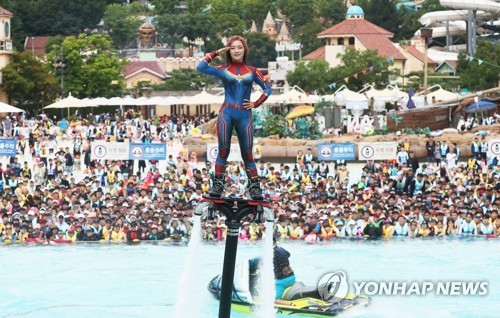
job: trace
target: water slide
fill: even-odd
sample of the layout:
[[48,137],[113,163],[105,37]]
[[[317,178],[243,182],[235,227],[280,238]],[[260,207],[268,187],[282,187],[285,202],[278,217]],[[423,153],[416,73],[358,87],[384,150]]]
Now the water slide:
[[[456,36],[466,34],[466,28],[468,17],[468,10],[473,10],[477,11],[476,16],[478,22],[481,23],[497,19],[500,15],[500,0],[440,0],[440,4],[444,7],[456,10],[435,11],[424,14],[418,21],[424,26],[433,28],[433,37],[446,37],[447,35]],[[478,32],[490,32],[487,30],[478,28]],[[493,25],[500,25],[500,21],[494,21]],[[418,30],[414,35],[419,35],[421,30]]]
[[468,10],[480,10],[494,14],[497,18],[500,14],[500,4],[498,3],[500,0],[440,0],[440,4],[444,7],[452,9],[463,10],[463,9]]

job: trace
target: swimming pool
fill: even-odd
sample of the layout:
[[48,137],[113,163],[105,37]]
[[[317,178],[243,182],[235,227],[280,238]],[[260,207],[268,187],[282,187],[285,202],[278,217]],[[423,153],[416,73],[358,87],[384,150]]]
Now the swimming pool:
[[[173,246],[141,244],[132,246],[99,244],[85,245],[74,244],[55,246],[0,246],[0,317],[172,317],[180,278],[188,248],[184,246]],[[291,262],[298,280],[314,285],[321,275],[329,271],[344,270],[350,280],[434,281],[451,280],[469,281],[476,280],[488,280],[488,296],[374,296],[369,307],[345,313],[345,317],[497,317],[496,303],[500,297],[500,277],[498,273],[500,258],[498,251],[499,241],[495,239],[453,239],[401,240],[395,239],[390,241],[340,240],[328,242],[322,245],[307,245],[302,242],[284,242],[280,244],[292,253]],[[224,245],[203,245],[198,259],[199,277],[189,307],[185,309],[186,317],[217,317],[218,303],[208,292],[206,287],[210,279],[222,270]],[[238,260],[261,255],[261,245],[240,244],[238,251]],[[231,317],[242,317],[237,312]]]

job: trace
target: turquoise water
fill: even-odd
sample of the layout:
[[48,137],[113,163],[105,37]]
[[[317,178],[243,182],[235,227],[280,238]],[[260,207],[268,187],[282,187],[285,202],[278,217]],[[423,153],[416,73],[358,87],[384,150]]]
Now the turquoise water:
[[[184,246],[141,245],[125,246],[94,244],[90,245],[30,246],[0,246],[0,317],[172,317],[180,278],[188,248]],[[499,241],[482,239],[359,241],[338,240],[319,245],[308,245],[302,242],[281,243],[292,253],[291,262],[298,280],[314,285],[321,275],[327,272],[342,270],[347,273],[349,280],[401,281],[484,280],[489,282],[489,292],[487,296],[374,296],[370,307],[346,312],[345,317],[498,317],[496,302],[500,299],[499,252]],[[185,317],[217,317],[218,303],[206,290],[207,282],[221,271],[224,245],[203,245],[198,264],[200,281],[192,282],[196,286],[191,305],[185,309]],[[260,255],[262,251],[261,245],[240,245],[238,251],[238,261]],[[242,317],[238,312],[231,317]]]

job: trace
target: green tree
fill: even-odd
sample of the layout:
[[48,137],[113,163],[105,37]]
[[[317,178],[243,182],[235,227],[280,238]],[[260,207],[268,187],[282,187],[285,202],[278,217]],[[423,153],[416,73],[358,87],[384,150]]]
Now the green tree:
[[180,6],[179,5],[180,0],[150,0],[151,3],[154,7],[154,12],[156,15],[171,14],[177,14],[181,12],[182,11]]
[[247,63],[256,67],[267,68],[268,64],[268,61],[275,61],[277,56],[275,48],[275,42],[269,38],[268,34],[258,33],[247,33],[246,36],[249,52],[247,59]]
[[360,0],[356,3],[363,8],[365,15],[365,19],[373,23],[378,26],[383,28],[393,33],[394,33],[394,39],[395,41],[399,40],[401,33],[401,27],[404,22],[404,9],[398,9],[396,0]]
[[[391,75],[399,75],[399,70],[390,70],[388,66],[392,65],[387,62],[385,58],[378,56],[377,51],[371,50],[359,51],[354,49],[348,48],[343,56],[341,56],[341,65],[334,68],[332,71],[337,81],[349,76],[349,82],[346,84],[349,88],[357,91],[363,88],[364,84],[370,84],[379,87],[383,87],[389,84],[389,79]],[[358,73],[357,78],[356,78],[351,75]],[[369,68],[373,66],[373,70],[371,72]],[[366,74],[361,73],[365,69]]]
[[53,46],[60,46],[64,40],[64,37],[62,36],[56,35],[58,36],[53,36],[49,38],[45,44],[44,51],[45,53],[49,53],[52,50]]
[[56,84],[56,80],[53,75],[42,61],[42,58],[31,52],[26,51],[24,52],[17,52],[13,54],[11,63],[6,66],[2,71],[4,80],[4,88],[8,95],[11,102],[14,101],[18,105],[27,110],[38,110],[45,105],[49,104],[56,98],[59,93],[59,85]]
[[303,56],[315,50],[323,45],[321,40],[316,35],[323,30],[323,26],[321,22],[317,21],[313,21],[306,24],[301,27],[298,35],[296,40],[303,45],[302,52]]
[[272,1],[264,0],[242,0],[240,4],[244,13],[243,19],[247,24],[247,28],[251,28],[252,21],[254,21],[260,26],[261,26],[267,14],[267,12],[271,12],[272,16],[276,16],[277,9],[275,5]]
[[287,79],[291,86],[297,85],[305,91],[313,91],[313,90],[327,87],[333,80],[333,74],[328,62],[320,60],[313,60],[309,61],[301,61],[297,63],[295,70],[287,74]]
[[62,44],[62,46],[54,46],[50,52],[48,58],[51,65],[55,64],[56,60],[60,58],[62,52],[64,63],[68,66],[64,76],[65,92],[70,92],[75,96],[82,98],[87,97],[107,97],[116,96],[121,94],[125,85],[122,75],[123,65],[112,46],[112,41],[108,35],[93,34],[93,35],[80,34],[78,38],[73,36],[67,37]]
[[[170,47],[174,48],[179,44],[184,44],[182,41],[185,36],[189,42],[188,45],[190,46],[199,38],[203,39],[206,43],[217,38],[216,33],[224,26],[229,29],[233,29],[226,24],[234,23],[241,26],[241,21],[228,20],[224,19],[216,24],[213,23],[214,19],[214,14],[205,14],[194,9],[192,10],[187,10],[183,12],[171,13],[164,12],[156,18],[156,24],[159,37],[161,42],[168,44]],[[238,29],[240,30],[244,29],[244,22],[243,24],[243,28]],[[236,15],[237,20],[241,20],[237,17]]]
[[233,35],[242,35],[246,30],[246,25],[245,21],[240,18],[239,15],[232,13],[228,13],[216,14],[214,13],[211,18],[213,31],[220,37],[229,37]]
[[474,91],[486,89],[498,86],[499,85],[500,63],[500,43],[493,44],[487,41],[479,42],[474,60],[470,61],[464,54],[460,54],[459,57],[457,67],[457,71],[464,87]]
[[[454,78],[428,78],[428,87],[438,84],[444,89],[450,91],[454,90],[461,85],[461,80]],[[412,72],[406,75],[407,80],[404,87],[412,87],[416,89],[423,89],[424,75],[424,71],[418,71],[416,72]]]
[[138,28],[144,22],[138,16],[133,14],[133,12],[141,7],[146,7],[139,3],[134,3],[133,5],[125,6],[118,4],[114,4],[107,6],[104,16],[104,29],[107,30],[114,44],[114,48],[121,49],[126,48],[136,37]]
[[277,3],[278,8],[286,18],[290,20],[291,24],[293,24],[297,26],[301,26],[306,24],[313,20],[315,13],[312,5],[310,0],[278,0]]
[[90,1],[72,0],[25,0],[21,1],[10,1],[9,6],[5,8],[11,11],[15,15],[12,19],[13,27],[12,33],[14,42],[17,48],[22,48],[26,36],[68,35],[81,33],[89,31],[95,28],[102,18],[107,4],[112,2],[105,0],[94,0]]
[[203,13],[208,8],[210,8],[211,4],[210,6],[211,1],[209,0],[187,0],[186,3],[187,11],[192,14],[197,13]]
[[211,15],[218,16],[222,14],[234,14],[238,15],[241,19],[244,15],[243,9],[240,4],[240,0],[211,0],[210,5],[211,3],[211,8],[210,13]]
[[170,48],[175,48],[176,44],[180,42],[182,38],[182,32],[179,27],[182,20],[182,16],[175,14],[169,14],[168,13],[157,16],[155,23],[158,37],[160,42],[167,44]]
[[315,16],[318,18],[324,18],[332,23],[336,24],[344,20],[346,13],[347,9],[345,5],[343,0],[314,0]]
[[164,83],[160,84],[154,86],[154,90],[159,91],[178,91],[195,90],[199,90],[215,83],[216,78],[207,76],[201,73],[196,70],[190,69],[177,69],[169,73],[170,77]]

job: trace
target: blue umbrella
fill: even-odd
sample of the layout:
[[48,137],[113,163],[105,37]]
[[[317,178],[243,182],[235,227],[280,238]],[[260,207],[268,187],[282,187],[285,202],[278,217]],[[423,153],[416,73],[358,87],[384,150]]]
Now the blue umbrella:
[[497,108],[497,106],[495,103],[487,101],[480,101],[476,103],[470,104],[466,109],[467,114],[468,113],[472,113],[485,112]]
[[414,91],[412,87],[411,89],[410,87],[408,95],[409,97],[407,105],[407,108],[410,109],[416,108],[416,107],[412,99],[413,95],[414,95]]

